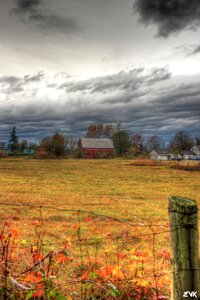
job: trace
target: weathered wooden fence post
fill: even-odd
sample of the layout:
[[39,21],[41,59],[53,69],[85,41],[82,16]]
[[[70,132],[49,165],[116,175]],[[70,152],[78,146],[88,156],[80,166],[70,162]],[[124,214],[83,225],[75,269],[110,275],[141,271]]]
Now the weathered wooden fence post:
[[172,279],[171,298],[172,300],[191,299],[200,299],[199,280],[199,251],[198,228],[198,212],[197,203],[195,200],[178,196],[169,196],[169,215],[170,225],[171,247],[171,263]]

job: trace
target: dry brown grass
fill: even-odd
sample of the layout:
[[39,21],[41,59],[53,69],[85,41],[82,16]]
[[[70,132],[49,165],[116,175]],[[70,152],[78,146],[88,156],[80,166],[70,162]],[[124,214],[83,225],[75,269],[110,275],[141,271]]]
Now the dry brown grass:
[[[124,275],[128,277],[134,275],[142,260],[146,273],[149,277],[145,284],[150,285],[155,254],[156,260],[156,271],[162,271],[167,270],[168,262],[165,258],[169,250],[169,233],[155,235],[154,246],[152,239],[154,233],[168,231],[168,197],[171,193],[200,200],[199,173],[194,172],[172,169],[168,163],[156,164],[158,162],[147,160],[141,160],[130,162],[130,160],[39,160],[18,158],[0,159],[0,199],[5,205],[0,207],[1,219],[11,222],[12,226],[19,229],[19,235],[16,239],[16,246],[19,251],[16,262],[13,266],[17,270],[24,270],[26,263],[30,264],[30,258],[24,248],[29,249],[44,232],[43,244],[45,253],[51,250],[57,251],[67,243],[72,245],[68,250],[73,259],[68,262],[60,279],[63,284],[70,278],[75,276],[75,269],[81,277],[85,273],[77,268],[82,259],[84,271],[88,271],[88,265],[105,271],[105,266],[115,266],[119,264]],[[159,280],[160,289],[169,293],[169,273],[165,272]],[[92,215],[89,211],[93,211],[100,215],[105,215],[126,221],[122,223],[105,217]],[[47,206],[74,211],[60,211],[35,207],[36,205]],[[18,207],[6,206],[10,202],[19,204],[28,203],[30,207]],[[71,285],[66,287],[68,292],[77,290],[75,286]],[[145,224],[155,224],[156,227],[150,226],[145,228]],[[135,227],[130,226],[126,222],[139,225]],[[135,253],[141,253],[138,260]],[[77,213],[78,210],[89,212]],[[80,254],[80,238],[82,246]],[[71,299],[81,299],[75,296]],[[128,286],[124,285],[124,289],[128,289]]]

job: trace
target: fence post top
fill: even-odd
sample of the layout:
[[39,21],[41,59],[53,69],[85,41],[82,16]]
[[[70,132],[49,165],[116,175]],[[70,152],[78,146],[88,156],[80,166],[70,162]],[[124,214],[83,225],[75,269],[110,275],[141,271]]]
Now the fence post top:
[[175,195],[171,195],[170,197],[169,195],[169,212],[172,211],[181,213],[190,214],[196,213],[198,209],[197,206],[197,201],[193,199],[185,197]]

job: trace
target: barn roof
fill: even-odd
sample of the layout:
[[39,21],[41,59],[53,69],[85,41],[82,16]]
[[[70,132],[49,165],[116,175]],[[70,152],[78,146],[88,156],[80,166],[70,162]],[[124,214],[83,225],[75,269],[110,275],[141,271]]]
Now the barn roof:
[[107,138],[84,138],[80,139],[82,147],[83,148],[93,148],[98,149],[96,148],[103,149],[114,149],[114,146],[112,140]]

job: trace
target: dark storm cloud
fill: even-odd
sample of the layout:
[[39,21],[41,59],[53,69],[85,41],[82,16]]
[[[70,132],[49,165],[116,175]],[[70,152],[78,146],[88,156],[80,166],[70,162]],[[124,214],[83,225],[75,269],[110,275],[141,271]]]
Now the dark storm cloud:
[[17,13],[17,14],[34,13],[34,12],[43,1],[39,0],[15,0],[15,7],[13,8],[13,12]]
[[19,17],[22,22],[26,24],[31,24],[35,25],[39,28],[45,32],[52,32],[57,31],[55,32],[71,33],[75,32],[80,31],[80,27],[79,26],[73,18],[69,17],[63,17],[59,15],[54,14],[50,12],[44,11],[41,7],[44,3],[44,1],[40,0],[15,0],[15,5],[12,9],[11,12]]
[[184,29],[194,29],[200,25],[200,0],[135,0],[133,7],[135,11],[139,13],[140,19],[145,25],[154,24],[158,26],[157,36],[167,37],[171,34],[180,32]]
[[[195,78],[188,79],[183,79],[178,83],[170,74],[166,68],[152,70],[136,69],[128,71],[122,71],[112,75],[92,79],[85,81],[73,82],[73,92],[71,88],[72,82],[65,83],[62,89],[51,87],[59,95],[51,98],[35,98],[18,102],[17,99],[21,99],[20,95],[10,96],[9,101],[0,107],[0,140],[4,138],[8,135],[9,129],[15,124],[21,133],[21,136],[31,139],[39,139],[56,131],[73,134],[79,136],[84,135],[87,128],[92,122],[113,123],[121,122],[131,133],[137,132],[147,136],[151,134],[158,134],[168,136],[179,130],[187,130],[196,136],[200,129],[199,119],[200,115],[200,82]],[[6,79],[10,82],[18,82],[18,77],[13,76]],[[49,82],[44,80],[48,86]],[[127,79],[132,74],[130,80]],[[67,91],[70,86],[70,92]],[[102,82],[101,86],[98,85]]]

